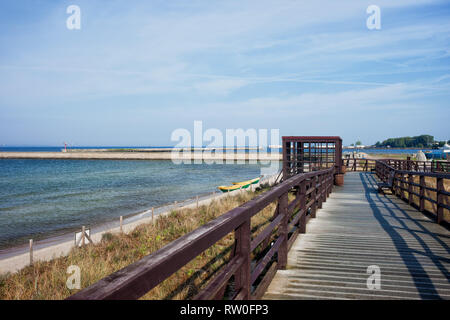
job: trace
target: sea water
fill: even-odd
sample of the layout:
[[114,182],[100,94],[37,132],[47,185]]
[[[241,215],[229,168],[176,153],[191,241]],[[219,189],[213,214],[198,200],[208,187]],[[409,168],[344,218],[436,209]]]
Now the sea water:
[[235,181],[242,181],[260,176],[261,168],[260,164],[175,164],[169,160],[132,161],[96,160],[23,160],[5,159],[0,161],[0,249],[24,243],[30,238],[39,239],[77,229],[84,225],[88,226],[115,220],[120,216],[132,215],[149,209],[215,191],[219,185],[229,185]]

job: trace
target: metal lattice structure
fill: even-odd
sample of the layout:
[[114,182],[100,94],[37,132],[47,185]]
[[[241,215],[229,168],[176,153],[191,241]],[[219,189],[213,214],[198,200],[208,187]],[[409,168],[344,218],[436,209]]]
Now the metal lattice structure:
[[334,166],[336,174],[342,173],[342,139],[337,136],[287,136],[282,137],[283,149],[283,179],[286,179],[296,174],[326,169]]

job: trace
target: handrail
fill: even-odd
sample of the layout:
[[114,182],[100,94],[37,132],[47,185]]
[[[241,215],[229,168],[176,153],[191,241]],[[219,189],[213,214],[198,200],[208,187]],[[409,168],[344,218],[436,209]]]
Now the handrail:
[[[233,255],[229,261],[195,298],[200,299],[208,299],[223,298],[223,289],[234,274],[235,299],[256,299],[261,297],[274,275],[276,270],[285,268],[287,261],[287,253],[298,234],[306,232],[306,224],[309,218],[314,218],[317,210],[332,191],[334,167],[328,169],[295,175],[264,193],[238,207],[231,210],[210,222],[170,243],[161,249],[122,269],[102,279],[68,298],[72,300],[103,299],[138,299],[228,234],[234,232],[235,241]],[[278,202],[272,222],[253,240],[251,234],[251,218],[274,201]],[[251,255],[253,250],[263,245],[268,250],[264,257],[256,262],[252,271],[251,264]],[[288,193],[295,191],[295,199],[289,203]],[[275,234],[276,238],[272,246],[264,240],[270,240]],[[270,264],[269,271],[263,273]],[[256,284],[255,279],[263,279]]]
[[409,171],[424,172],[450,173],[450,162],[443,160],[422,161],[412,160],[385,159],[382,159],[383,162],[397,170]]
[[343,158],[342,161],[343,164],[346,168],[347,169],[351,171],[370,171],[375,169],[375,160],[371,159],[367,159],[349,158]]
[[[445,181],[450,179],[450,173],[434,172],[426,172],[427,166],[420,167],[420,162],[417,164],[409,160],[398,160],[386,159],[384,160],[377,160],[375,170],[377,175],[382,181],[386,182],[393,171],[394,175],[392,186],[392,191],[394,195],[406,201],[412,206],[417,207],[420,211],[435,214],[437,223],[450,223],[445,219],[444,210],[450,210],[450,192],[445,190]],[[436,179],[436,187],[432,187],[426,183],[426,178],[432,179]],[[426,195],[426,191],[436,193],[436,199]],[[424,171],[404,170],[405,166],[411,169],[424,169]],[[427,209],[425,201],[431,203],[431,210]],[[433,203],[436,207],[436,213],[433,209]],[[414,199],[418,199],[418,204],[415,203]]]
[[347,170],[354,171],[370,171],[375,170],[376,161],[383,161],[397,170],[413,171],[420,172],[450,173],[450,162],[446,161],[423,161],[411,160],[389,159],[369,159],[347,158],[343,158],[342,161]]

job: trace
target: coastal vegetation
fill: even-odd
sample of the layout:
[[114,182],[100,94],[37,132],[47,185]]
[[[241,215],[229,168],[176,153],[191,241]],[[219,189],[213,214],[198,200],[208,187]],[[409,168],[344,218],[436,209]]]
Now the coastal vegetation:
[[[85,288],[106,276],[130,264],[159,249],[183,235],[190,232],[226,212],[248,201],[269,188],[265,187],[254,192],[248,191],[214,201],[208,205],[201,206],[197,209],[191,209],[181,208],[167,215],[158,217],[154,223],[140,225],[130,233],[106,233],[99,244],[90,244],[81,248],[73,248],[67,256],[54,259],[50,261],[36,261],[33,266],[29,266],[16,273],[0,276],[0,299],[64,299],[78,291],[69,290],[66,285],[68,277],[67,268],[72,265],[78,266],[81,271],[81,288]],[[224,238],[145,295],[142,299],[183,299],[192,298],[205,284],[229,259],[234,241],[233,233]],[[276,204],[271,204],[252,218],[252,237],[260,233],[271,221]],[[253,253],[256,257],[262,252],[257,249]]]
[[434,136],[428,135],[421,135],[419,136],[409,137],[390,138],[385,140],[381,142],[379,140],[375,145],[375,147],[382,147],[403,148],[425,148],[442,147],[446,142],[450,144],[450,141],[435,141]]

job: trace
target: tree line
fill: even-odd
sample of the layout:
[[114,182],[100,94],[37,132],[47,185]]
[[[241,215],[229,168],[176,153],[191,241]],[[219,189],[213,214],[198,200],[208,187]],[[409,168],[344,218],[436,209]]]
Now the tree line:
[[450,144],[450,140],[446,141],[435,141],[434,136],[428,135],[419,135],[421,136],[393,138],[390,138],[381,142],[379,140],[375,145],[375,147],[382,147],[405,148],[425,148],[442,147],[446,142]]

